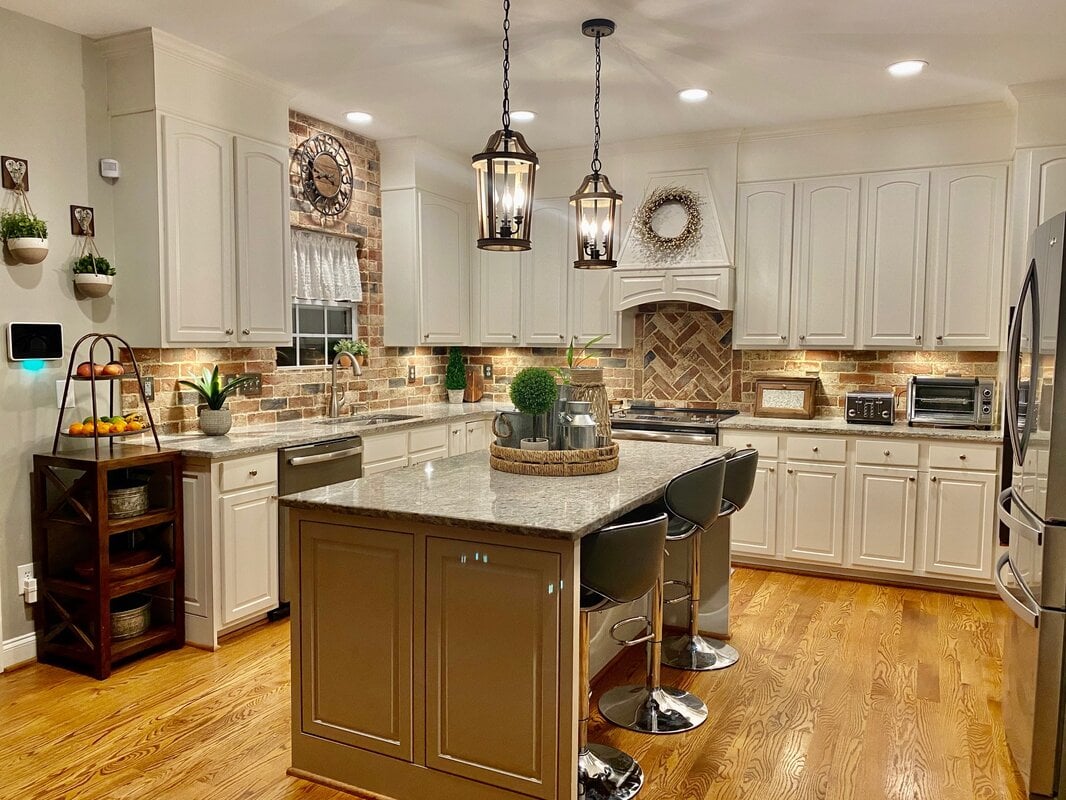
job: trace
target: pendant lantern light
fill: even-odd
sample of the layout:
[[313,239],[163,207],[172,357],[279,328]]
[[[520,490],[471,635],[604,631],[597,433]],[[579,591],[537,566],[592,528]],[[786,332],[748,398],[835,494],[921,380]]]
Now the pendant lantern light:
[[606,175],[601,173],[599,150],[600,145],[601,39],[615,32],[615,23],[607,19],[592,19],[583,23],[582,28],[584,35],[595,38],[594,148],[590,174],[586,176],[578,190],[569,200],[575,210],[578,259],[573,262],[576,269],[609,269],[618,266],[614,255],[616,234],[618,227],[622,195],[614,190]]
[[503,75],[503,97],[502,128],[490,137],[483,152],[473,156],[472,162],[477,178],[477,197],[479,228],[478,249],[493,251],[525,251],[531,249],[532,206],[534,198],[534,184],[538,161],[536,154],[528,145],[521,133],[511,130],[509,95],[509,22],[510,0],[504,0]]

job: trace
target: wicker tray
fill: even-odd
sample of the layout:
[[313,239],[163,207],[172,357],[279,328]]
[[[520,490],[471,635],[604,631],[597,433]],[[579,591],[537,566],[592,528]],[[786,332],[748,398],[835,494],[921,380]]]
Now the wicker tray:
[[581,476],[606,473],[616,470],[618,466],[618,444],[613,444],[600,448],[577,450],[527,450],[503,447],[490,443],[490,466],[495,470],[516,474],[555,477]]

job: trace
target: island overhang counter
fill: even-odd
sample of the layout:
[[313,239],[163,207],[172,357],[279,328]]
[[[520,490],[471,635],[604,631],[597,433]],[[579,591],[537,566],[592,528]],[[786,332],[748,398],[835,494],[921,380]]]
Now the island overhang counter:
[[623,441],[618,471],[600,475],[568,478],[520,476],[491,470],[486,453],[473,453],[281,498],[289,527],[292,604],[292,773],[338,787],[398,800],[498,800],[524,798],[567,800],[576,796],[577,699],[580,539],[629,511],[660,497],[671,478],[712,458],[731,454],[731,448],[656,442]]

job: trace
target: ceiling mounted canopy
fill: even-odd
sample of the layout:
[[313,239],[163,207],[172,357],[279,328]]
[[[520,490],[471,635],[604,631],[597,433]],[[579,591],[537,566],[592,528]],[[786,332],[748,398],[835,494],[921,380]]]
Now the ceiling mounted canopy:
[[483,152],[473,156],[472,162],[477,178],[477,198],[479,233],[477,244],[478,249],[494,251],[525,251],[531,248],[531,231],[535,176],[538,164],[536,153],[528,146],[522,134],[511,130],[509,95],[509,22],[510,0],[504,0],[503,75],[503,96],[502,127],[490,137]]
[[595,38],[594,148],[590,174],[585,177],[581,185],[570,201],[575,210],[578,259],[573,263],[576,269],[609,269],[618,266],[614,255],[622,195],[614,190],[605,174],[601,173],[599,153],[601,129],[600,124],[601,64],[601,39],[612,34],[616,27],[613,21],[605,19],[592,19],[583,23],[582,28],[584,35]]

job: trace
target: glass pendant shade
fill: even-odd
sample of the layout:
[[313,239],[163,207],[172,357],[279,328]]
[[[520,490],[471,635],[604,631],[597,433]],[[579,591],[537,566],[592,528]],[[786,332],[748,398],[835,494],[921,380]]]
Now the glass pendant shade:
[[474,156],[472,162],[476,174],[479,230],[477,248],[485,250],[510,252],[531,250],[532,208],[538,158],[520,133],[505,128],[495,132],[486,144],[485,151]]
[[586,176],[578,190],[570,199],[575,215],[578,257],[573,266],[578,269],[611,269],[617,266],[615,255],[616,234],[619,224],[622,195],[614,190],[606,175],[596,172]]

